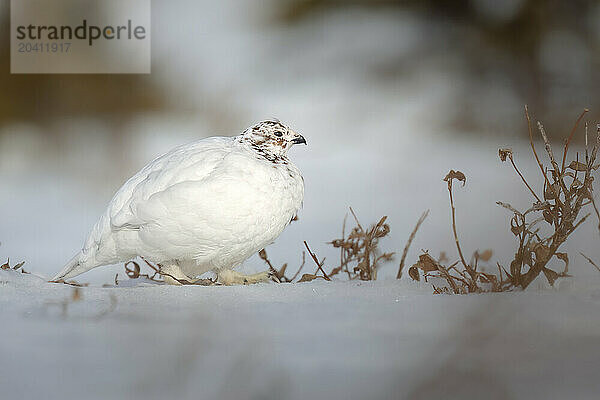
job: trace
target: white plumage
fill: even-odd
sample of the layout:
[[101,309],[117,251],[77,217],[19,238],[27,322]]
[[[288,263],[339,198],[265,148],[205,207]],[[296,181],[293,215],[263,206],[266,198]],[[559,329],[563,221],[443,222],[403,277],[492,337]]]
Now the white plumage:
[[131,178],[119,189],[89,235],[81,252],[74,257],[53,280],[58,280],[71,278],[96,267],[130,260],[138,256],[162,265],[166,282],[176,284],[181,280],[190,280],[207,271],[215,271],[223,283],[250,283],[268,278],[266,273],[246,276],[230,271],[249,257],[273,242],[296,215],[302,205],[304,190],[303,179],[298,168],[288,160],[286,153],[293,144],[306,143],[303,137],[275,120],[261,122],[245,130],[241,135],[234,137],[213,137],[178,147],[154,160]]

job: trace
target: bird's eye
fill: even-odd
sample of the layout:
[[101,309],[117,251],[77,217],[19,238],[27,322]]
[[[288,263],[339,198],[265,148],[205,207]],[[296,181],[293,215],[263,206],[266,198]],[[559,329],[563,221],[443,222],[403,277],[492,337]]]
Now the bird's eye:
[[276,131],[275,133],[274,131],[274,135],[278,137],[282,137],[283,135],[284,134],[280,131]]

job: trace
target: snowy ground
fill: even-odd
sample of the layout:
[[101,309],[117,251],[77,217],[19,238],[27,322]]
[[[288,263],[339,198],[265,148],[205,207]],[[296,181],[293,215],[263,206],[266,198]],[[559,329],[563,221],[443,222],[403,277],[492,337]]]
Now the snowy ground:
[[[267,284],[245,287],[168,287],[153,285],[133,286],[125,280],[116,288],[102,288],[102,284],[112,283],[116,271],[123,280],[123,266],[104,267],[77,278],[92,284],[63,316],[60,302],[72,296],[73,288],[51,284],[33,276],[0,270],[0,318],[3,339],[0,343],[0,387],[7,398],[132,398],[229,398],[276,399],[452,398],[531,399],[597,398],[600,388],[597,374],[600,367],[600,275],[577,254],[580,249],[598,261],[598,234],[593,220],[575,233],[564,249],[571,254],[573,279],[564,280],[551,290],[539,278],[527,292],[496,295],[434,296],[429,286],[394,279],[397,263],[384,266],[378,283],[341,282],[285,285]],[[304,172],[307,187],[305,205],[298,222],[291,225],[268,251],[273,263],[298,266],[304,238],[331,267],[338,254],[325,243],[338,235],[347,205],[352,205],[366,225],[387,213],[393,233],[382,244],[385,249],[400,251],[422,209],[432,209],[413,245],[407,263],[415,262],[420,249],[430,249],[433,255],[444,249],[453,258],[447,191],[441,179],[451,167],[467,173],[467,187],[455,187],[460,240],[468,254],[477,249],[494,248],[494,259],[506,264],[513,252],[514,240],[507,227],[508,215],[493,202],[501,199],[525,208],[531,201],[512,171],[497,159],[496,150],[506,142],[479,142],[423,135],[393,137],[366,145],[355,142],[328,152],[329,137],[314,135],[309,146],[293,150],[292,157]],[[44,277],[52,275],[79,247],[114,188],[61,174],[59,168],[44,171],[0,173],[0,254],[15,263],[24,260],[26,269]],[[537,174],[524,142],[513,145],[525,176]],[[264,269],[263,262],[253,257],[242,268],[245,272]]]
[[534,399],[597,398],[600,388],[597,377],[600,364],[600,278],[579,287],[566,281],[559,289],[495,295],[433,296],[429,287],[389,280],[371,283],[317,282],[291,285],[263,284],[246,287],[169,287],[151,284],[123,287],[81,289],[81,300],[71,303],[64,314],[58,303],[72,296],[73,288],[46,283],[35,276],[0,270],[0,319],[3,325],[0,346],[0,386],[5,399],[57,398],[128,399],[198,398],[299,399],[323,398],[336,399],[424,399],[439,398]]

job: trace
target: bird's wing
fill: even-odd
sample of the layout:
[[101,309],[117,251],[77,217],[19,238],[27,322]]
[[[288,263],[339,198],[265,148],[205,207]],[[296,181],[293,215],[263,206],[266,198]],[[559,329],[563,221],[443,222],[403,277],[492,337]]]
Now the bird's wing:
[[178,147],[154,160],[126,182],[119,190],[112,199],[108,210],[112,229],[137,229],[144,223],[136,211],[140,205],[149,200],[152,196],[180,183],[188,181],[201,181],[212,173],[223,159],[232,151],[232,138],[210,138]]
[[131,226],[137,227],[135,240],[131,242],[135,252],[158,260],[193,259],[200,263],[210,262],[218,255],[220,259],[231,259],[238,247],[251,245],[262,235],[277,231],[278,225],[273,214],[280,214],[277,209],[282,194],[273,192],[271,181],[281,174],[268,163],[258,163],[254,155],[231,146],[216,146],[219,148],[203,149],[202,156],[191,162],[188,151],[183,159],[187,166],[182,168],[179,163],[148,175],[147,179],[136,186],[128,206],[130,217],[122,229],[127,229]]
[[178,147],[155,159],[127,181],[114,195],[106,211],[101,217],[92,230],[84,247],[84,254],[91,249],[99,249],[106,238],[116,231],[125,230],[137,230],[146,222],[138,216],[138,209],[155,194],[163,191],[172,186],[185,181],[200,181],[212,172],[233,148],[233,138],[221,137],[212,137]]
[[256,237],[258,227],[268,225],[269,221],[262,223],[253,223],[259,213],[255,212],[258,197],[269,197],[267,187],[260,196],[260,188],[253,187],[252,180],[228,173],[229,161],[224,161],[219,168],[202,180],[186,180],[168,187],[136,205],[136,215],[144,223],[139,230],[138,235],[142,252],[146,254],[160,252],[158,258],[169,259],[193,259],[200,260],[209,258],[217,252],[240,243],[248,243]]

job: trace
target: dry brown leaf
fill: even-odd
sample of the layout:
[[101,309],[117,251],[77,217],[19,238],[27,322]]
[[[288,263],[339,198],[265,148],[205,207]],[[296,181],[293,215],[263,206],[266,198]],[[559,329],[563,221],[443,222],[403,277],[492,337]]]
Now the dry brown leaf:
[[571,184],[571,188],[572,187],[578,188],[583,186],[583,184],[580,180],[575,178]]
[[277,277],[280,279],[284,277],[285,275],[286,270],[288,265],[286,262],[285,265],[284,263],[279,271],[277,271]]
[[561,188],[559,184],[557,183],[556,183],[546,187],[546,189],[544,193],[545,199],[555,199],[558,193],[559,196]]
[[507,158],[508,157],[512,158],[512,149],[508,148],[503,148],[499,149],[499,156],[502,162],[505,162]]
[[332,271],[328,274],[330,277],[338,274],[342,269],[342,267],[340,266],[338,267],[337,267],[331,270]]
[[550,250],[547,246],[541,244],[537,244],[533,250],[536,256],[536,260],[548,258]]
[[302,275],[302,277],[297,281],[300,282],[310,282],[318,278],[318,276],[314,274],[306,273]]
[[425,273],[434,271],[438,270],[438,264],[428,253],[424,253],[419,256],[419,261],[412,267],[416,267],[420,269]]
[[449,183],[454,179],[455,179],[463,183],[463,187],[464,186],[466,182],[466,178],[464,174],[460,171],[458,171],[450,170],[448,174],[444,177],[443,181],[449,182]]
[[524,226],[522,225],[515,225],[511,223],[511,232],[516,236],[520,235],[524,230]]
[[25,263],[25,261],[22,262],[17,264],[13,267],[13,270],[19,270]]
[[568,168],[574,170],[574,171],[583,172],[587,171],[587,165],[583,163],[577,161],[573,161],[569,164]]
[[544,211],[543,212],[543,217],[546,222],[552,225],[554,220],[553,215],[550,211],[546,210]]
[[521,259],[522,260],[524,265],[527,265],[532,266],[533,264],[533,259],[532,254],[533,254],[530,248],[528,247],[526,247],[523,252]]
[[261,249],[263,250],[260,250],[258,254],[260,258],[264,261],[268,260],[267,259],[267,255],[265,249]]
[[568,274],[569,258],[567,253],[555,253],[555,256],[559,259],[565,263],[564,269],[563,270],[563,274]]
[[547,268],[543,268],[543,272],[550,285],[553,286],[554,282],[559,278],[559,274],[552,270]]
[[409,268],[408,273],[411,278],[415,281],[420,281],[420,276],[418,270],[418,269],[414,264],[413,266]]

